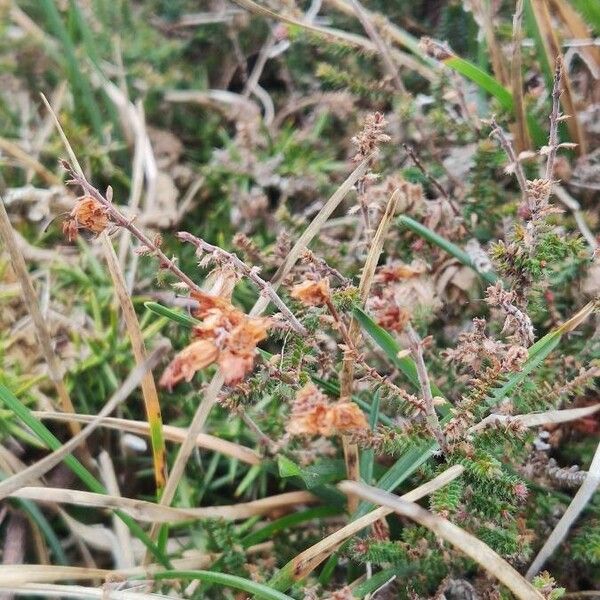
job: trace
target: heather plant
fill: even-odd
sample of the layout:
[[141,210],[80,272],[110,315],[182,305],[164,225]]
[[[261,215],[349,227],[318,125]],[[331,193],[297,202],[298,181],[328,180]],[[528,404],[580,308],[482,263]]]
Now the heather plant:
[[7,2],[2,47],[8,93],[1,93],[0,330],[0,591],[8,596],[314,600],[409,598],[488,598],[553,599],[597,593],[600,550],[597,486],[600,479],[597,316],[600,293],[597,235],[597,93],[600,21],[594,9],[574,0],[443,3],[433,13],[428,4],[347,0],[281,4],[241,0],[198,7],[193,2],[43,2]]

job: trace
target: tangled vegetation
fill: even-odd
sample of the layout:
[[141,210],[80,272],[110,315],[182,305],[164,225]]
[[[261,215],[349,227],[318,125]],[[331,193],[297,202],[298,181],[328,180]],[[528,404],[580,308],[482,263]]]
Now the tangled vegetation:
[[413,598],[550,599],[594,596],[600,588],[600,404],[598,400],[600,277],[598,192],[600,188],[600,9],[589,0],[320,1],[9,0],[1,3],[0,180],[0,591],[7,597],[329,600]]

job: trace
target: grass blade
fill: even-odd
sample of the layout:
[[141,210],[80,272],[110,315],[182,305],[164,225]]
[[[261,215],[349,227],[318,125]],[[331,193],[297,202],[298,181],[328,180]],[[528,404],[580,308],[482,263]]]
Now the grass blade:
[[398,219],[398,223],[402,225],[427,241],[443,250],[458,260],[462,264],[469,267],[474,271],[487,283],[493,284],[498,280],[498,276],[491,271],[481,272],[476,266],[469,255],[459,247],[410,217],[403,215]]
[[266,600],[293,600],[293,598],[266,585],[262,584],[240,577],[219,572],[198,570],[182,571],[172,571],[170,570],[154,574],[155,580],[170,579],[187,579],[198,580],[209,583],[214,583],[219,585],[241,590],[254,595],[258,598]]

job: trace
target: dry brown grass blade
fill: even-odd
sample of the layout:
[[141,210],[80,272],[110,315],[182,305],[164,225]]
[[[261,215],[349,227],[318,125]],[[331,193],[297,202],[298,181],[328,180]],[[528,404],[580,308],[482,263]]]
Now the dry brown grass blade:
[[219,518],[231,520],[247,519],[253,516],[266,514],[275,509],[318,502],[318,498],[309,492],[302,491],[290,492],[272,496],[249,502],[230,505],[184,509],[170,507],[146,501],[104,494],[61,488],[35,487],[23,487],[11,493],[12,497],[24,498],[41,502],[49,502],[105,509],[117,509],[127,513],[138,521],[158,523],[170,523],[200,519]]
[[[100,236],[105,256],[116,293],[117,303],[121,308],[130,340],[135,360],[137,365],[143,364],[146,359],[146,351],[143,337],[132,301],[127,290],[127,286],[112,244],[107,234],[103,232]],[[167,472],[166,459],[166,450],[163,433],[161,410],[154,378],[151,371],[145,371],[141,384],[147,420],[150,428],[150,436],[152,449],[154,473],[157,497],[159,497],[165,485]]]
[[[87,599],[87,598],[104,600],[109,598],[112,600],[172,600],[172,596],[135,590],[106,589],[103,587],[90,587],[74,585],[24,583],[20,585],[14,585],[0,586],[0,591],[7,594],[22,595],[33,597],[48,597],[54,599],[57,597],[64,598],[71,598],[76,600]],[[106,576],[110,576],[113,573],[109,570]]]
[[358,19],[361,23],[367,34],[377,48],[382,58],[383,64],[395,86],[397,90],[406,93],[406,90],[400,77],[391,55],[390,49],[387,45],[374,26],[369,15],[362,5],[359,0],[350,0],[356,15]]
[[[334,552],[342,543],[363,529],[393,512],[391,508],[381,507],[353,521],[307,549],[298,555],[289,563],[295,580],[300,580],[306,577]],[[401,497],[406,501],[415,501],[443,487],[461,475],[464,471],[464,467],[457,465],[451,467],[430,481],[412,490]]]
[[555,551],[565,538],[573,524],[584,509],[600,485],[600,442],[596,450],[586,478],[574,497],[569,506],[542,547],[533,561],[526,574],[527,579],[531,579],[540,571],[544,564]]
[[[587,39],[592,37],[590,29],[585,21],[569,2],[562,0],[549,0],[556,11],[569,31],[571,37],[575,39]],[[600,48],[596,45],[590,44],[590,45],[580,49],[580,52],[586,56],[590,62],[600,68]]]
[[[563,59],[560,45],[553,26],[549,9],[546,0],[531,0],[531,4],[543,44],[547,59],[551,69],[556,70],[556,57]],[[588,152],[586,139],[579,122],[577,108],[574,102],[571,81],[566,68],[562,77],[563,87],[563,93],[561,97],[561,102],[565,112],[570,117],[567,121],[567,125],[570,133],[571,141],[578,144],[577,151],[579,155],[584,155]]]
[[488,50],[492,65],[492,69],[496,79],[504,86],[508,85],[509,79],[503,51],[496,37],[492,11],[493,9],[493,3],[486,0],[474,0],[472,3],[481,20]]
[[365,484],[349,481],[344,481],[337,486],[345,493],[356,495],[362,499],[391,509],[398,514],[411,519],[430,530],[437,536],[448,542],[460,550],[508,588],[516,597],[522,600],[544,600],[542,594],[538,591],[506,561],[484,543],[478,539],[439,515],[430,512],[413,502],[409,502],[390,493]]
[[103,417],[107,416],[133,392],[140,383],[145,372],[155,366],[167,349],[168,344],[163,344],[155,349],[148,359],[141,365],[137,366],[99,412],[95,419],[58,449],[25,469],[0,482],[0,499],[6,497],[33,480],[42,476],[59,463],[70,454],[98,428]]
[[523,3],[524,0],[518,0],[513,19],[513,25],[512,56],[510,70],[511,87],[512,91],[514,106],[514,113],[516,122],[515,127],[515,144],[517,152],[522,152],[531,148],[531,141],[527,124],[523,94],[522,69],[522,53],[521,48],[523,35],[522,28],[523,14],[524,10]]
[[0,150],[2,150],[11,156],[23,166],[34,171],[44,182],[51,186],[61,186],[62,182],[60,178],[46,168],[38,161],[21,149],[19,145],[12,141],[2,137],[0,137]]
[[513,416],[494,414],[489,415],[477,424],[468,429],[472,433],[483,429],[489,425],[498,424],[518,424],[524,427],[534,427],[549,424],[554,424],[567,422],[583,418],[594,414],[600,410],[600,404],[579,408],[559,410],[553,410],[537,413],[533,413]]
[[[391,195],[372,241],[363,267],[359,284],[359,297],[362,307],[365,303],[369,296],[377,265],[382,252],[386,234],[395,215],[399,200],[400,190],[396,189]],[[344,456],[346,464],[347,478],[358,481],[360,476],[359,469],[359,463],[358,446],[350,442],[345,435],[343,439]],[[354,357],[348,356],[343,360],[340,390],[340,399],[352,397],[354,373]],[[356,319],[352,318],[350,324],[348,332],[349,337],[355,346],[360,333],[360,327]],[[357,507],[357,502],[349,497],[348,502],[349,513],[353,513]]]
[[[246,464],[257,465],[262,461],[258,453],[251,449],[236,443],[225,440],[209,434],[199,433],[196,439],[196,447],[218,452],[236,459]],[[130,420],[112,417],[105,417],[99,426],[112,429],[146,436],[150,436],[150,428],[147,422]],[[187,438],[187,429],[167,425],[163,425],[163,432],[166,440],[178,443],[182,443]],[[35,418],[50,420],[67,421],[68,417],[58,412],[34,411]],[[94,419],[95,415],[75,414],[73,419],[81,423],[88,423]]]
[[[51,338],[44,318],[39,307],[38,299],[32,284],[25,261],[21,252],[2,198],[0,196],[0,235],[10,256],[12,267],[21,288],[24,303],[31,317],[42,353],[47,364],[50,377],[56,389],[61,408],[67,413],[75,413],[74,408],[64,381],[64,370],[60,360],[54,350]],[[76,434],[81,430],[77,423],[73,422],[68,425],[72,433]]]

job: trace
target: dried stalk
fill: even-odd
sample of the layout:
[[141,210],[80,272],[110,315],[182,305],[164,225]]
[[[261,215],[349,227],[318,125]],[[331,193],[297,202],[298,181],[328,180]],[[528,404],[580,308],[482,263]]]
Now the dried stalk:
[[523,35],[522,29],[523,13],[523,0],[517,0],[517,3],[513,19],[512,57],[510,67],[511,85],[514,104],[514,111],[516,123],[516,146],[518,153],[527,150],[531,147],[531,142],[526,119],[523,95],[522,68],[522,56],[521,47]]
[[506,425],[516,424],[522,427],[533,427],[551,424],[563,423],[583,418],[594,414],[600,410],[600,403],[586,407],[560,410],[552,410],[539,413],[533,413],[521,415],[509,415],[491,414],[475,425],[469,428],[469,434],[497,424]]
[[562,74],[562,60],[560,56],[557,56],[552,93],[552,109],[550,117],[550,128],[547,160],[546,165],[546,172],[545,177],[548,181],[552,181],[554,177],[554,168],[557,151],[559,147],[558,130],[558,126],[560,119],[560,102]]
[[459,549],[507,587],[518,598],[522,600],[543,600],[543,596],[510,565],[488,546],[477,538],[440,516],[426,510],[417,504],[366,484],[349,481],[344,481],[337,486],[345,493],[356,495],[362,499],[391,509],[398,514],[411,519]]
[[[359,299],[362,307],[366,302],[370,293],[376,268],[382,251],[387,231],[395,215],[399,199],[400,191],[396,189],[391,195],[372,242],[364,264],[359,285]],[[356,344],[360,334],[360,328],[356,319],[352,318],[347,332],[338,314],[338,321],[342,326],[341,331],[346,337],[345,341],[350,350],[344,358],[340,380],[340,398],[350,398],[352,394],[354,375],[354,367],[355,361],[360,355],[356,348]],[[360,476],[359,470],[358,447],[355,443],[351,443],[347,436],[342,437],[346,470],[348,479],[359,480]],[[356,511],[357,504],[353,499],[349,499],[348,507],[351,514]],[[335,319],[337,312],[330,302],[329,309]],[[367,366],[368,372],[371,373],[375,370]],[[360,363],[365,364],[364,359]]]
[[[235,3],[252,13],[299,27],[328,40],[339,41],[369,52],[377,52],[378,48],[371,40],[361,36],[337,29],[315,25],[305,21],[301,21],[277,12],[272,11],[251,0],[234,0]],[[427,64],[414,58],[411,54],[392,48],[390,52],[397,63],[415,71],[429,81],[434,81],[436,77],[433,68],[433,62]],[[402,37],[402,33],[397,28],[389,34]],[[355,14],[352,6],[348,5],[349,14]],[[371,19],[373,18],[373,13],[368,12]],[[416,48],[416,44],[412,44],[413,48]]]
[[[547,0],[531,0],[531,5],[540,33],[547,60],[552,69],[556,69],[556,59],[562,59],[561,46],[556,34],[556,30],[553,24]],[[563,80],[564,93],[562,97],[562,103],[566,114],[571,116],[567,123],[571,139],[574,143],[578,144],[577,151],[580,156],[587,154],[588,150],[586,137],[578,117],[578,111],[573,92],[570,78],[565,72]]]
[[498,124],[495,118],[491,118],[492,129],[489,135],[496,137],[500,144],[510,160],[511,166],[514,170],[522,195],[523,202],[527,203],[528,199],[527,180],[522,166],[518,158],[513,145],[507,137],[505,132]]
[[[200,433],[196,439],[196,447],[211,450],[236,459],[248,465],[258,465],[261,461],[260,456],[253,450],[244,446],[208,434]],[[107,428],[146,436],[150,436],[150,425],[144,421],[136,421],[111,417],[107,417],[101,420],[100,426]],[[166,440],[181,444],[186,438],[188,433],[186,429],[168,425],[163,425],[163,432]],[[35,417],[44,420],[66,421],[69,417],[62,413],[43,411],[32,411]],[[94,419],[95,415],[77,414],[72,417],[75,421],[82,423],[89,423]]]
[[409,322],[405,329],[410,344],[410,348],[415,364],[418,378],[424,402],[425,414],[428,427],[436,439],[441,449],[444,453],[448,451],[447,443],[443,432],[435,409],[428,372],[425,363],[423,353],[423,343],[420,337]]
[[402,93],[406,93],[406,89],[399,75],[393,60],[390,49],[373,24],[369,14],[362,5],[359,0],[350,0],[356,16],[360,22],[368,36],[377,48],[382,58],[384,66],[393,82],[396,89]]
[[232,520],[242,520],[254,516],[267,514],[274,510],[299,505],[318,503],[318,498],[309,492],[303,491],[289,492],[244,503],[196,508],[175,508],[137,499],[63,488],[33,487],[26,486],[12,492],[9,496],[33,500],[43,503],[48,502],[123,511],[138,521],[154,523],[172,523],[193,520],[218,518]]
[[168,258],[162,251],[159,246],[144,233],[129,219],[125,217],[109,199],[103,195],[92,185],[91,185],[83,174],[78,172],[66,161],[62,161],[62,166],[69,174],[71,179],[68,183],[80,186],[84,193],[95,199],[106,209],[110,221],[116,225],[129,231],[147,248],[149,252],[158,257],[161,268],[168,270],[190,289],[200,292],[201,288],[178,267],[173,260]]
[[214,262],[219,262],[224,261],[233,266],[235,270],[243,274],[251,280],[258,288],[261,292],[267,296],[291,324],[293,329],[300,335],[307,335],[307,331],[294,315],[275,291],[271,285],[260,277],[256,268],[252,268],[245,264],[237,255],[228,252],[217,246],[212,245],[197,237],[187,232],[178,232],[177,237],[182,240],[189,243],[196,247],[198,257],[203,252],[212,254]]
[[[117,303],[121,308],[137,366],[143,364],[147,357],[144,340],[131,298],[128,293],[126,283],[113,247],[107,233],[103,232],[100,237],[115,291]],[[141,384],[146,416],[150,429],[154,473],[157,498],[161,494],[165,484],[167,474],[165,441],[164,440],[161,410],[154,378],[151,371],[147,371],[143,376]]]
[[[23,256],[21,252],[2,198],[0,196],[0,235],[10,256],[12,266],[20,285],[25,305],[31,317],[42,353],[47,364],[50,377],[56,389],[62,410],[68,413],[75,413],[74,408],[64,381],[64,369],[54,350],[46,322],[39,308],[38,299],[32,284]],[[68,426],[74,435],[81,431],[78,423],[72,422]]]

